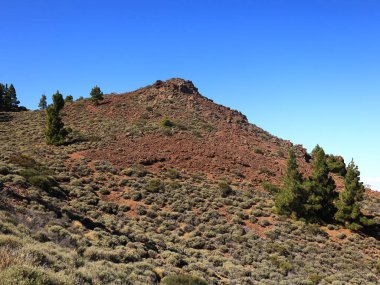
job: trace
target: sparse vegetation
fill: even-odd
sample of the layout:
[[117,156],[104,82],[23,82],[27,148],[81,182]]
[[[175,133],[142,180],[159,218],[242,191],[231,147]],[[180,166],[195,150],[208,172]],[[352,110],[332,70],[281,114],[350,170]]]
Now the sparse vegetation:
[[[277,152],[285,149],[290,145],[251,125],[239,124],[237,129],[230,132],[227,127],[241,120],[230,111],[198,98],[195,107],[183,112],[189,96],[178,96],[170,102],[154,98],[155,94],[165,94],[163,81],[158,92],[154,86],[135,93],[106,98],[108,103],[94,109],[88,100],[67,104],[60,114],[65,127],[80,130],[85,137],[96,136],[94,140],[81,140],[58,147],[47,147],[44,141],[44,113],[39,111],[12,113],[10,118],[0,122],[0,197],[0,284],[65,284],[69,285],[138,284],[156,285],[171,282],[189,282],[185,284],[378,284],[380,243],[375,230],[357,233],[343,228],[344,223],[329,222],[328,226],[311,223],[305,218],[290,219],[272,212],[278,187],[281,176],[278,169],[283,167],[283,158]],[[301,180],[303,186],[312,170],[295,147],[295,159],[290,164],[289,178],[299,178],[297,171],[304,174]],[[365,193],[362,201],[358,202],[363,213],[374,216],[378,224],[380,198]],[[171,136],[164,136],[160,120],[166,117],[176,123],[169,129]],[[272,181],[271,193],[260,188],[262,179]],[[136,124],[147,111],[145,106],[153,106],[141,124]],[[254,152],[255,147],[265,150],[263,155]],[[266,167],[266,173],[258,174],[261,166]]]

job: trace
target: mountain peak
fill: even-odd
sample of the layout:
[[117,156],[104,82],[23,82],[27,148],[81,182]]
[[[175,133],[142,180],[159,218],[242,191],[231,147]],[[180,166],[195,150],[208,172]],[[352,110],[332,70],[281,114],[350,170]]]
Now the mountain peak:
[[195,86],[192,81],[183,79],[181,78],[173,78],[165,81],[157,80],[152,86],[158,89],[166,89],[172,92],[178,92],[186,94],[199,94],[198,90]]

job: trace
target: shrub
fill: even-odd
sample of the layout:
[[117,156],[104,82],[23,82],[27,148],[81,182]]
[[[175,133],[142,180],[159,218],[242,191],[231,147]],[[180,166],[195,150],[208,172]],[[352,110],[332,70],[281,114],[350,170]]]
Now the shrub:
[[233,189],[231,187],[227,182],[223,181],[222,181],[220,182],[219,182],[218,186],[222,197],[225,198],[232,194],[233,193]]
[[100,193],[103,195],[110,195],[111,192],[109,192],[111,191],[105,188],[104,188],[100,190]]
[[168,171],[167,169],[166,175],[168,178],[173,179],[179,179],[181,176],[180,172],[178,170],[174,169],[169,169]]
[[146,176],[148,172],[146,170],[143,165],[139,164],[135,165],[134,165],[127,169],[122,171],[122,173],[123,175],[139,177],[144,177]]
[[313,283],[311,284],[319,284],[323,279],[323,277],[317,274],[312,274],[309,276],[309,280]]
[[293,267],[292,266],[288,261],[282,261],[281,263],[280,261],[279,267],[283,272],[283,273],[287,274],[288,272],[292,270]]
[[165,118],[161,120],[160,125],[161,127],[166,128],[173,128],[175,125],[175,123],[168,118]]
[[41,189],[45,191],[49,191],[52,187],[58,186],[58,184],[54,178],[52,177],[40,175],[36,175],[38,176],[32,176],[28,179],[27,180],[30,184]]
[[10,172],[8,167],[4,166],[0,166],[0,175],[8,175]]
[[160,179],[151,179],[146,187],[146,190],[153,193],[158,193],[163,190],[164,190],[165,186]]
[[30,267],[22,266],[16,266],[8,269],[4,271],[0,272],[0,284],[3,285],[61,285],[66,283],[59,280],[44,272]]
[[13,249],[18,248],[22,246],[22,241],[19,239],[13,236],[5,235],[0,235],[0,247],[7,247],[11,249]]
[[338,234],[337,234],[336,238],[337,236],[337,238],[342,240],[346,238],[346,234],[344,233],[340,233]]
[[173,275],[164,278],[161,283],[167,285],[207,285],[208,283],[200,278],[188,275]]

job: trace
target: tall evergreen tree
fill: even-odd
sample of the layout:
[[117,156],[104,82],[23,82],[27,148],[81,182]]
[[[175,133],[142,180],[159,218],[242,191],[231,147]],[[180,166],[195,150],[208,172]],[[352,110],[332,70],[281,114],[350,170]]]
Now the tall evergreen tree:
[[90,93],[91,98],[91,102],[92,101],[94,105],[99,105],[99,101],[103,100],[104,99],[103,97],[103,93],[99,87],[98,86],[94,86],[96,87],[93,87]]
[[57,90],[57,91],[52,97],[53,105],[52,105],[57,112],[60,112],[63,108],[65,103],[63,97],[61,93]]
[[335,215],[336,220],[345,224],[349,228],[353,230],[360,230],[362,226],[368,223],[368,220],[361,214],[359,202],[363,201],[363,196],[365,189],[363,184],[360,180],[360,172],[358,168],[352,160],[348,166],[347,171],[344,182],[345,182],[345,189],[340,193],[339,198],[337,205],[338,210]]
[[41,97],[41,98],[39,102],[38,106],[41,110],[45,110],[47,107],[47,98],[45,94],[44,93]]
[[9,102],[10,104],[9,109],[12,109],[17,108],[19,103],[20,103],[17,99],[16,91],[12,83],[9,87],[8,92],[8,94],[10,102]]
[[53,96],[53,104],[48,106],[46,110],[46,121],[45,136],[47,144],[59,145],[63,144],[67,135],[67,131],[64,127],[64,124],[61,119],[60,112],[64,106],[64,100],[62,94],[61,95],[58,90]]
[[4,89],[3,98],[3,109],[6,110],[10,110],[11,106],[11,99],[9,90],[8,85],[9,84],[6,84]]
[[337,195],[335,191],[336,186],[334,181],[329,174],[329,169],[327,165],[325,152],[318,144],[312,152],[312,175],[307,183],[308,197],[307,201],[305,204],[305,208],[307,212],[307,218],[312,221],[330,221],[334,216],[336,209],[334,202]]
[[4,99],[5,87],[1,82],[0,85],[0,109],[1,111],[4,107],[4,103],[3,101]]
[[306,194],[303,185],[303,179],[302,175],[299,171],[295,153],[293,147],[289,151],[289,157],[287,163],[287,169],[286,173],[284,177],[284,182],[283,187],[279,189],[275,196],[275,206],[278,213],[280,214],[292,216],[296,218],[300,218],[304,213],[304,203],[306,198]]

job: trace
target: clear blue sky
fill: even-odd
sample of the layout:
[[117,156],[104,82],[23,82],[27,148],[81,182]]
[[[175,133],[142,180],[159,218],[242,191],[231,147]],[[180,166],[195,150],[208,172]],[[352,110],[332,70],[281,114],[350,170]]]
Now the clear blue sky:
[[1,13],[0,36],[0,81],[14,84],[23,105],[34,110],[42,93],[46,93],[49,97],[58,89],[65,95],[86,96],[96,83],[106,92],[124,92],[149,84],[158,79],[181,77],[192,80],[199,88],[202,94],[217,102],[242,111],[252,122],[278,136],[303,145],[310,150],[318,143],[329,153],[342,154],[347,161],[354,157],[361,170],[364,181],[380,189],[380,134],[378,130],[380,98],[380,2],[367,0],[284,1],[266,0],[174,0],[95,1],[75,0],[50,1],[46,0],[10,1],[0,0]]

